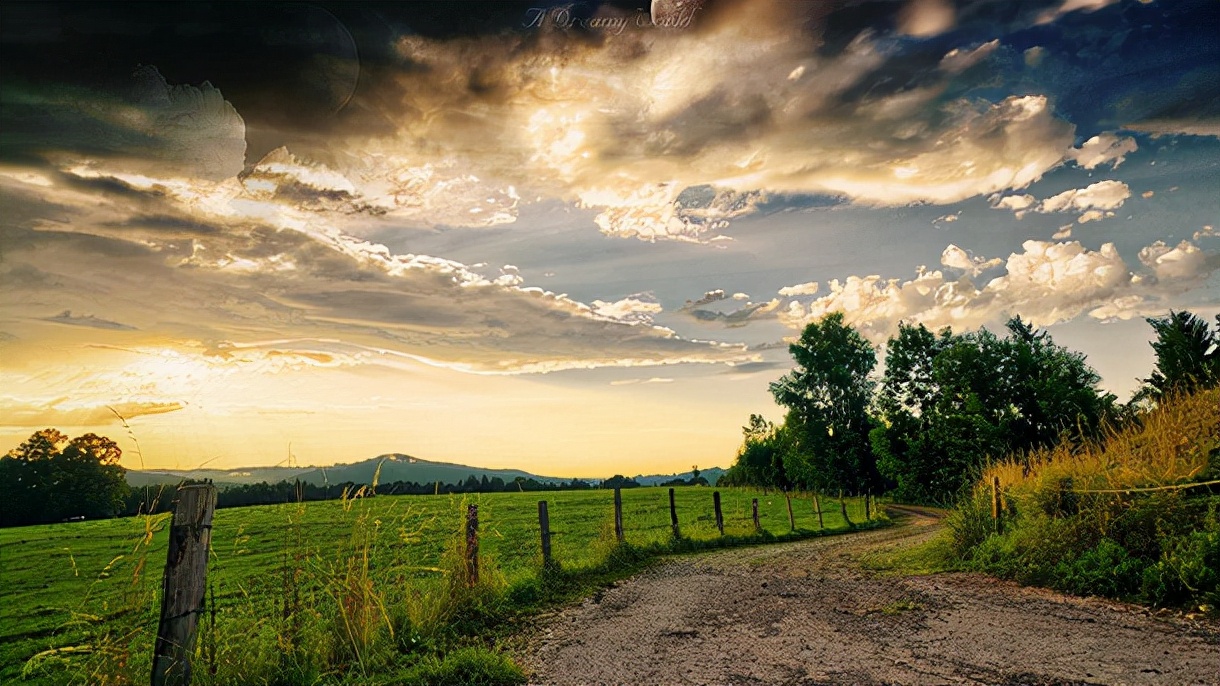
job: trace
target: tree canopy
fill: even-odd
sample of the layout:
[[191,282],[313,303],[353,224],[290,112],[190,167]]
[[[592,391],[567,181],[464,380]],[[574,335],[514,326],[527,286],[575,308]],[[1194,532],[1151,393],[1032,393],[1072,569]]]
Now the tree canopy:
[[[845,321],[843,313],[833,313],[806,326],[799,340],[789,346],[795,368],[769,386],[777,403],[788,409],[784,422],[776,426],[752,414],[727,483],[844,491],[889,490],[902,500],[945,503],[960,493],[987,461],[1021,454],[1065,440],[1077,443],[1097,438],[1107,425],[1129,414],[1114,395],[1099,390],[1100,378],[1082,354],[1056,344],[1049,334],[1016,317],[1007,322],[1001,336],[984,328],[958,335],[948,328],[934,333],[923,325],[902,323],[885,346],[885,369],[879,380],[874,374],[878,354],[871,344]],[[1149,383],[1159,390],[1220,382],[1220,332],[1212,333],[1203,321],[1178,312],[1163,320],[1149,320],[1157,332],[1158,367]]]
[[1155,354],[1155,367],[1150,377],[1145,380],[1141,397],[1157,400],[1174,393],[1188,393],[1197,389],[1214,387],[1220,384],[1220,315],[1216,316],[1217,328],[1213,333],[1205,320],[1189,312],[1183,311],[1171,311],[1168,316],[1161,318],[1150,318],[1146,320],[1153,328],[1156,338],[1151,344]]
[[876,352],[870,343],[853,328],[845,324],[843,314],[835,312],[806,326],[799,340],[788,347],[796,365],[790,373],[770,385],[770,389],[777,403],[789,408],[785,424],[792,433],[796,449],[785,453],[785,469],[788,478],[800,487],[822,489],[834,487],[860,492],[880,484],[869,444],[869,433],[872,427],[869,409],[875,384],[870,375],[876,365]]
[[129,489],[125,479],[125,469],[118,463],[122,451],[112,439],[90,433],[72,439],[55,429],[49,428],[37,432],[0,459],[0,526],[55,522],[73,518],[94,518],[113,517],[123,510]]

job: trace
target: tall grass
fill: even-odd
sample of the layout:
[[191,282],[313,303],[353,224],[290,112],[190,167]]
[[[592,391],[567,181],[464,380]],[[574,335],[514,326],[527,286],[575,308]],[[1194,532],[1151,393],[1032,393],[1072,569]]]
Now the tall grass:
[[[507,496],[375,497],[369,488],[347,491],[339,503],[293,503],[242,512],[259,515],[214,531],[209,562],[208,603],[200,622],[194,665],[194,683],[204,686],[282,686],[305,684],[522,683],[524,676],[501,649],[523,622],[541,610],[589,594],[602,585],[639,570],[660,555],[787,540],[848,531],[839,516],[837,500],[823,500],[827,530],[818,530],[809,500],[793,502],[800,528],[790,533],[782,496],[762,497],[764,533],[756,533],[749,516],[751,492],[728,493],[726,536],[717,535],[710,511],[711,489],[687,490],[681,539],[670,536],[668,506],[663,491],[627,499],[628,542],[616,540],[609,494],[576,493],[551,495],[557,558],[544,565],[538,548],[532,499]],[[134,543],[106,565],[110,544],[98,541],[92,559],[66,555],[63,561],[97,577],[67,627],[45,640],[52,646],[27,661],[24,676],[34,683],[123,685],[147,682],[156,627],[157,596],[169,514],[77,525],[109,531]],[[478,584],[467,580],[462,516],[469,501],[480,504],[482,542]],[[862,502],[854,498],[847,503],[856,526],[878,526],[884,521],[864,522]],[[39,535],[71,536],[76,529],[49,529]],[[136,523],[128,538],[119,529]],[[116,594],[116,580],[128,590]]]
[[[1168,400],[1127,427],[1110,431],[1103,440],[1082,445],[1063,444],[992,464],[948,519],[949,551],[960,564],[1004,577],[1081,594],[1106,595],[1159,605],[1178,605],[1212,611],[1220,604],[1220,483],[1220,414],[1220,388]],[[997,476],[1001,483],[1004,529],[998,533],[991,512],[992,483]]]

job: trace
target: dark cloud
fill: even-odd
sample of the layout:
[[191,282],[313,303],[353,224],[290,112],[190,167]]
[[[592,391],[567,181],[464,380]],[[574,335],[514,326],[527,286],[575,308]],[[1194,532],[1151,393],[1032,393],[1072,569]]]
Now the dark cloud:
[[120,331],[136,331],[136,327],[96,317],[92,315],[73,315],[69,309],[54,316],[41,318],[45,321],[74,326],[79,326]]

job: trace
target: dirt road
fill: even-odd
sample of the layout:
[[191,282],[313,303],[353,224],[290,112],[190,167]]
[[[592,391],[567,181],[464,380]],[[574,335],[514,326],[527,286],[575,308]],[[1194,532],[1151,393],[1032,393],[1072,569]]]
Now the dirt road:
[[862,533],[671,559],[545,621],[521,658],[536,685],[662,684],[1220,684],[1220,632],[1216,627],[1106,600],[1075,598],[968,573],[916,577],[882,576],[863,571],[857,560],[863,554],[921,542],[940,527],[934,512],[905,508],[894,527]]

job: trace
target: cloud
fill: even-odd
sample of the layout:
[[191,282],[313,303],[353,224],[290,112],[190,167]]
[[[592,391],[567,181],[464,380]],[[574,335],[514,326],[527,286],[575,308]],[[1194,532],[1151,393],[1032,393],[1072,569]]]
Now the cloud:
[[1111,210],[1121,207],[1130,196],[1130,189],[1125,182],[1113,180],[1105,180],[1090,185],[1084,188],[1065,191],[1042,201],[1036,211],[1046,213],[1052,212],[1085,211],[1094,209]]
[[664,384],[671,383],[675,380],[671,378],[656,377],[652,377],[647,379],[637,379],[639,378],[617,380],[611,381],[609,385],[614,386],[618,386],[644,384]]
[[614,302],[604,302],[596,299],[589,304],[596,314],[609,320],[634,324],[651,324],[655,315],[660,313],[664,310],[652,294],[636,294]]
[[130,331],[136,330],[136,328],[128,325],[103,319],[90,315],[72,315],[71,310],[65,310],[57,315],[43,318],[43,320],[63,324],[113,330]]
[[[847,321],[879,343],[895,332],[900,321],[923,323],[933,329],[949,326],[959,329],[971,329],[1018,314],[1039,327],[1059,323],[1086,314],[1096,319],[1127,318],[1164,310],[1167,298],[1195,287],[1220,266],[1220,260],[1186,241],[1173,249],[1159,242],[1140,251],[1140,260],[1149,271],[1135,274],[1110,242],[1093,252],[1077,242],[1048,242],[1029,240],[1002,262],[1005,273],[978,287],[969,276],[977,274],[979,260],[950,245],[943,258],[946,268],[966,273],[956,278],[944,271],[920,271],[914,279],[905,281],[877,276],[849,276],[845,281],[831,280],[828,293],[815,299],[792,299],[780,311],[780,321],[797,329],[834,311],[844,311]],[[984,263],[995,266],[996,259]]]
[[37,87],[17,82],[7,85],[3,120],[9,142],[5,154],[11,157],[40,157],[56,163],[87,158],[106,160],[107,165],[134,173],[173,174],[215,180],[234,176],[243,169],[246,145],[244,121],[216,88],[206,82],[198,86],[168,84],[155,67],[142,66],[133,73],[130,86],[122,92],[57,85]]
[[717,290],[707,291],[703,296],[698,299],[693,301],[687,299],[684,309],[691,309],[699,307],[723,300],[727,297],[726,292],[722,289],[715,289]]
[[819,282],[809,282],[781,288],[778,293],[782,296],[812,295],[817,293],[819,289]]
[[996,39],[972,49],[966,50],[955,48],[945,55],[939,63],[939,68],[944,71],[956,74],[964,71],[982,62],[996,51],[1000,44],[1000,40]]
[[[999,258],[987,259],[973,256],[959,247],[951,244],[942,253],[941,262],[945,267],[962,271],[974,276],[990,268],[1003,264],[1003,260]],[[781,295],[786,294],[781,291]]]
[[[1045,213],[1083,211],[1077,220],[1081,224],[1115,216],[1114,210],[1122,206],[1130,196],[1130,189],[1125,182],[1113,180],[1104,180],[1080,189],[1070,189],[1038,202],[1034,196],[1027,194],[1000,197],[996,195],[992,195],[992,208],[1013,210],[1015,218],[1020,219],[1029,212]],[[1096,161],[1100,156],[1087,156],[1085,160]]]
[[0,425],[10,427],[52,426],[69,427],[91,427],[113,425],[142,416],[164,414],[183,410],[187,405],[177,402],[128,402],[113,404],[87,404],[61,399],[47,403],[34,403],[8,398],[0,398],[0,414],[3,418]]
[[[816,50],[816,39],[794,20],[805,6],[754,2],[724,10],[699,30],[664,32],[631,28],[590,41],[562,31],[544,31],[535,37],[509,36],[432,39],[413,34],[399,38],[393,48],[404,66],[378,94],[380,110],[406,114],[385,120],[394,130],[336,130],[331,136],[293,141],[288,147],[292,161],[266,160],[248,178],[303,188],[293,175],[301,167],[340,175],[326,187],[339,195],[322,203],[305,196],[300,202],[338,212],[364,206],[427,226],[482,227],[514,222],[521,207],[540,198],[559,199],[594,211],[594,223],[605,235],[644,240],[709,241],[741,217],[760,211],[774,196],[818,194],[870,205],[941,204],[1026,186],[1060,163],[1074,136],[1074,126],[1057,117],[1043,94],[1023,94],[984,100],[966,92],[979,77],[969,67],[1000,51],[995,41],[938,57],[910,88],[896,89],[889,74],[897,47],[871,32],[861,31],[836,54]],[[949,3],[935,1],[910,4],[907,30],[921,36],[948,26],[954,12]],[[292,194],[268,188],[285,200]]]
[[1189,241],[1184,240],[1172,249],[1161,240],[1140,250],[1139,261],[1152,270],[1157,280],[1168,281],[1192,279],[1205,270],[1208,261],[1207,256],[1200,248]]
[[[182,342],[201,341],[216,350],[235,350],[255,340],[296,340],[286,351],[308,355],[328,352],[314,342],[335,339],[383,355],[359,357],[363,364],[396,355],[475,373],[521,373],[604,366],[633,366],[696,362],[747,361],[756,357],[742,346],[690,340],[650,322],[661,306],[644,294],[590,305],[527,284],[513,265],[505,265],[497,278],[486,278],[460,262],[427,255],[400,253],[348,233],[304,208],[251,198],[239,181],[206,182],[121,175],[133,188],[154,199],[165,216],[191,216],[193,223],[176,223],[171,231],[132,228],[125,220],[150,200],[123,192],[109,197],[99,206],[97,197],[59,183],[50,188],[16,182],[0,186],[4,202],[21,221],[0,223],[7,251],[0,281],[10,295],[0,309],[0,320],[15,322],[43,319],[48,308],[70,311],[51,321],[118,330],[104,323],[122,322],[134,344],[154,337]],[[11,333],[39,337],[27,324],[10,327]],[[113,178],[94,168],[92,179]],[[91,319],[69,314],[92,310]]]
[[1125,159],[1126,155],[1138,151],[1138,145],[1133,137],[1125,136],[1120,137],[1112,133],[1103,133],[1089,139],[1078,148],[1073,148],[1068,151],[1067,157],[1075,162],[1077,166],[1091,170],[1103,164],[1109,164],[1116,169]]
[[1062,4],[1055,8],[1047,10],[1040,14],[1036,23],[1043,24],[1053,22],[1062,16],[1075,11],[1094,12],[1107,6],[1118,2],[1118,0],[1063,0]]
[[910,0],[899,14],[899,31],[917,37],[925,37],[937,35],[951,29],[955,23],[955,11],[952,3],[945,0]]

